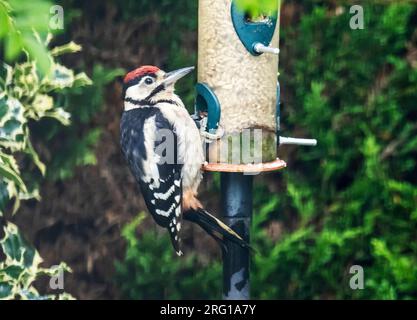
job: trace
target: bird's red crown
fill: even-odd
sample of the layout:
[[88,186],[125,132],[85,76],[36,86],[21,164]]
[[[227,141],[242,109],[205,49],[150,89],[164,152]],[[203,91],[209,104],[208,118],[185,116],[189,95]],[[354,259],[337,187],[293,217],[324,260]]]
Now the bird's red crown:
[[146,65],[138,68],[130,72],[126,75],[124,79],[124,83],[127,83],[134,79],[138,77],[140,77],[146,74],[154,74],[160,70],[158,67]]

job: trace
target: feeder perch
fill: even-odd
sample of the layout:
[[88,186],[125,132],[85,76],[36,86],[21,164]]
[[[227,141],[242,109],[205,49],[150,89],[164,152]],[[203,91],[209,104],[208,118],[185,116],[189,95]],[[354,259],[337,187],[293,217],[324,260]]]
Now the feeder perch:
[[[237,7],[235,0],[199,0],[198,51],[198,83],[196,87],[197,94],[194,119],[206,138],[206,163],[203,170],[221,172],[222,208],[225,223],[241,235],[243,239],[249,242],[249,233],[252,211],[252,176],[258,173],[278,170],[286,167],[286,163],[277,158],[277,145],[291,143],[309,145],[316,144],[314,140],[279,137],[280,121],[280,90],[277,86],[279,42],[279,9],[272,14],[253,18]],[[223,298],[228,299],[249,299],[249,251],[227,241],[223,256]]]

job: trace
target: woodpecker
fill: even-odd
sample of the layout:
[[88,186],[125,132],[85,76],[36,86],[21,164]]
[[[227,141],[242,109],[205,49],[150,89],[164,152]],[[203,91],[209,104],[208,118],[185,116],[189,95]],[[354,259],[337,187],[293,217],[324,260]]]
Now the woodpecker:
[[[183,219],[196,223],[201,227],[224,247],[224,240],[230,240],[245,248],[249,248],[248,244],[235,232],[221,221],[206,211],[196,196],[198,187],[202,179],[201,167],[204,161],[204,155],[202,142],[198,128],[186,109],[180,98],[174,91],[174,85],[178,80],[192,71],[194,67],[183,68],[172,72],[167,73],[155,66],[142,66],[128,73],[124,78],[123,85],[124,108],[120,125],[120,141],[122,152],[136,181],[139,186],[149,212],[157,224],[168,230],[173,247],[178,255],[182,255],[180,233]],[[169,148],[161,148],[163,143],[167,144]],[[164,139],[159,133],[163,133]]]

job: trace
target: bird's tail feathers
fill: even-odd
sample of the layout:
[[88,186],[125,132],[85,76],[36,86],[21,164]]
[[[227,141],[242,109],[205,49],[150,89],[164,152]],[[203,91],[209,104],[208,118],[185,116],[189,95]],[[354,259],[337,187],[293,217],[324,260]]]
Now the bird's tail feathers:
[[205,209],[199,208],[195,209],[191,208],[183,213],[183,218],[189,221],[193,222],[197,224],[202,228],[210,235],[220,244],[223,249],[225,249],[225,240],[231,241],[239,245],[244,248],[252,249],[248,243],[238,234],[223,222],[209,213]]

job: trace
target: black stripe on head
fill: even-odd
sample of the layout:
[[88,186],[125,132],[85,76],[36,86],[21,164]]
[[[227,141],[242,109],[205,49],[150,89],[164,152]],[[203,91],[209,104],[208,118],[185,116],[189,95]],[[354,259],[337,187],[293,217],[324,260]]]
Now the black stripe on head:
[[173,104],[178,105],[177,103],[171,100],[160,100],[152,102],[151,100],[155,95],[164,90],[165,90],[165,86],[162,84],[158,86],[147,96],[147,97],[141,100],[137,100],[127,97],[129,98],[124,98],[124,102],[129,102],[135,105],[142,106],[153,106],[159,103],[160,103],[164,102]]
[[148,100],[137,100],[130,98],[125,98],[124,101],[127,102],[131,103],[131,104],[139,106],[154,106],[160,103],[166,103],[178,106],[180,105],[175,101],[169,99],[165,99],[157,100],[152,102]]
[[161,99],[159,100],[154,101],[151,103],[149,103],[153,106],[160,103],[165,103],[172,104],[178,106],[180,105],[175,101],[170,99]]
[[126,91],[129,87],[136,85],[140,82],[143,78],[148,76],[153,78],[156,79],[156,75],[153,73],[147,73],[130,80],[129,82],[123,83],[123,97],[125,97]]
[[149,105],[148,101],[144,100],[136,100],[129,97],[124,99],[125,102],[128,102],[134,105],[140,106],[144,106]]
[[143,100],[148,101],[150,101],[152,98],[153,97],[160,92],[164,90],[165,90],[165,86],[162,84],[158,86]]

